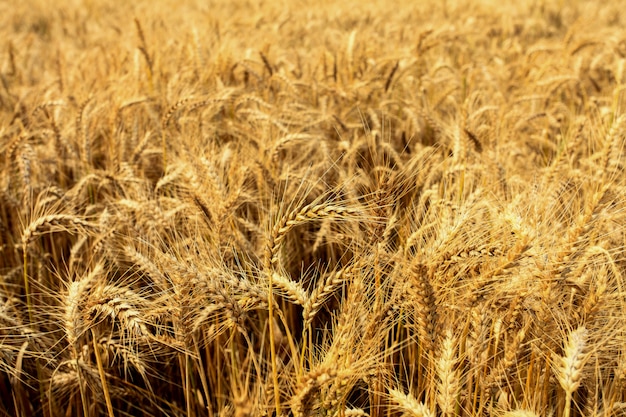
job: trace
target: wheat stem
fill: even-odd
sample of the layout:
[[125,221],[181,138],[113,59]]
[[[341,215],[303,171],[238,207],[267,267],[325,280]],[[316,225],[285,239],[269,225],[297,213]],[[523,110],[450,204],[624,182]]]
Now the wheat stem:
[[110,417],[114,417],[113,407],[109,390],[106,378],[105,370],[104,370],[97,340],[94,330],[90,329],[91,331],[92,341],[98,369],[105,399],[108,415]]

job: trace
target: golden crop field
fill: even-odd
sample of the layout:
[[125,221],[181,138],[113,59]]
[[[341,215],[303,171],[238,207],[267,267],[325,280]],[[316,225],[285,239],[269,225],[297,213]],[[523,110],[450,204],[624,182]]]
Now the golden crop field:
[[608,417],[626,414],[626,22],[621,1],[493,0],[362,1],[242,0],[228,1],[0,0],[0,416],[117,416],[540,417]]

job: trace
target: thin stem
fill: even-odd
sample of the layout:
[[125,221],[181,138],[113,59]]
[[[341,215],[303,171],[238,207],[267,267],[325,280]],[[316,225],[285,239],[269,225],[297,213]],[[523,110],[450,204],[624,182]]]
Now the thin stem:
[[91,329],[92,341],[95,355],[104,395],[108,414],[109,417],[114,417],[113,409],[110,395],[103,366],[97,342],[95,333],[93,329]]
[[272,371],[272,375],[274,387],[274,398],[276,413],[277,417],[281,415],[278,379],[276,356],[276,349],[274,339],[274,317],[273,294],[273,274],[269,272],[268,293],[269,294],[268,301],[268,313],[269,319],[268,319],[270,343],[270,352]]

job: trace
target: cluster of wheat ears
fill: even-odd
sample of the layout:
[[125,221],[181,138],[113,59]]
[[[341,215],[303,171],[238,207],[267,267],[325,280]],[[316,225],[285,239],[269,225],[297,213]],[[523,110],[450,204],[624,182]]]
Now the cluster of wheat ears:
[[624,144],[626,125],[626,32],[618,1],[419,2],[401,6],[390,1],[300,2],[185,2],[59,1],[29,0],[0,6],[0,416],[418,416],[617,416],[626,411],[626,190]]

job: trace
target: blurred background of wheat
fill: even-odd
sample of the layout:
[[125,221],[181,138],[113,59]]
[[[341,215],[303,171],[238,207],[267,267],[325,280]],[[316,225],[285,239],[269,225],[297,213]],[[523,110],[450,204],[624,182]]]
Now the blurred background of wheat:
[[45,1],[0,2],[0,416],[468,416],[618,416],[626,409],[626,335],[625,294],[626,193],[624,174],[626,28],[619,1],[457,1],[433,2],[173,1]]

